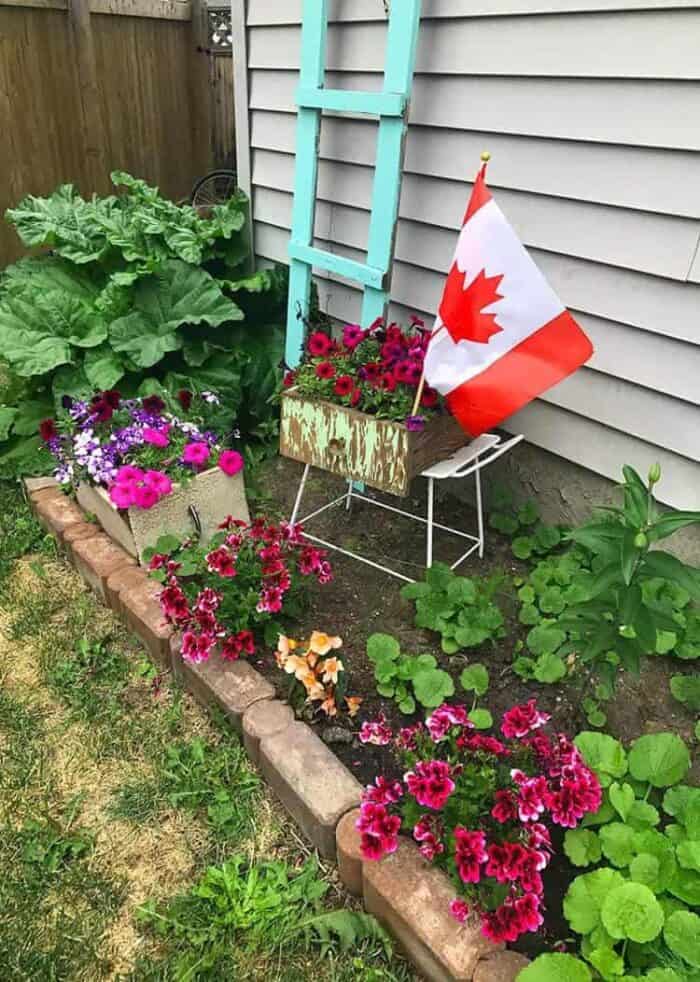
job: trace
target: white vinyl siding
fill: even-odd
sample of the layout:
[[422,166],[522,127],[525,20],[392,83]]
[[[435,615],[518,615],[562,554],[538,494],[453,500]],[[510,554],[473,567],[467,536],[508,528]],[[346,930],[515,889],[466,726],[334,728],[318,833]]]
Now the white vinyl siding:
[[[677,508],[700,506],[700,4],[671,0],[424,0],[391,294],[398,316],[416,310],[430,320],[438,303],[480,151],[490,150],[489,184],[501,207],[560,297],[590,336],[596,349],[590,364],[510,420],[506,428],[523,432],[530,442],[615,480],[624,461],[645,469],[658,458],[665,472],[659,496]],[[262,261],[287,261],[294,172],[296,87],[299,58],[301,0],[247,0],[247,31],[251,173],[256,252]],[[377,127],[372,119],[325,116],[322,124],[316,236],[323,248],[363,261],[366,247]],[[331,3],[327,85],[376,91],[381,85],[387,24],[381,0],[337,0]],[[355,284],[320,275],[320,301],[335,318],[354,321],[359,315],[360,296]]]

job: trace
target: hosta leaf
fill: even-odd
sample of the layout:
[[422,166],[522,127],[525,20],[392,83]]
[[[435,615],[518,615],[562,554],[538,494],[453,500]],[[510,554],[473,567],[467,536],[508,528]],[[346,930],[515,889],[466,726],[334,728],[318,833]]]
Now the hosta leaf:
[[631,775],[637,780],[648,782],[658,788],[671,786],[681,781],[690,767],[690,759],[687,747],[678,735],[670,733],[655,733],[642,736],[633,743],[629,755],[629,767]]
[[585,867],[598,862],[601,857],[601,849],[599,839],[595,832],[583,829],[571,829],[566,831],[564,842],[564,851],[572,864],[579,867]]
[[564,914],[572,929],[577,933],[585,935],[589,934],[601,924],[601,910],[604,900],[610,893],[625,882],[621,874],[614,869],[604,868],[577,877],[570,885],[565,896],[563,904]]
[[612,890],[606,898],[602,906],[601,915],[604,927],[613,938],[630,940],[639,943],[645,943],[651,941],[659,935],[664,923],[663,911],[651,890],[640,883],[628,882]]
[[564,953],[541,954],[517,975],[518,982],[590,982],[592,977],[590,970],[586,964],[574,956]]

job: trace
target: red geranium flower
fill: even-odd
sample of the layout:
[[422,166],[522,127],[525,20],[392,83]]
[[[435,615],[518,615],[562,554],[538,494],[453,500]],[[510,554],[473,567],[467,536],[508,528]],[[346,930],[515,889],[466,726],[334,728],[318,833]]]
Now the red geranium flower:
[[348,395],[352,392],[354,385],[352,377],[348,375],[338,377],[334,385],[334,393],[339,396],[343,397]]
[[327,335],[320,331],[317,331],[310,335],[307,344],[309,353],[314,357],[324,357],[332,350],[332,341]]
[[323,379],[329,379],[334,377],[336,370],[334,365],[328,361],[322,361],[316,367],[315,372],[317,377]]

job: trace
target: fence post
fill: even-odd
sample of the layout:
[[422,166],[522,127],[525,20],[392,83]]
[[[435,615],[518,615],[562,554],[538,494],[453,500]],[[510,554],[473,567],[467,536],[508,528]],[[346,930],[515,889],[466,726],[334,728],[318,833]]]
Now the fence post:
[[103,190],[107,182],[107,172],[108,168],[106,151],[107,133],[101,103],[100,90],[98,84],[94,45],[90,15],[89,0],[68,0],[68,13],[78,73],[80,94],[83,143],[87,166],[86,170],[91,182],[90,192]]

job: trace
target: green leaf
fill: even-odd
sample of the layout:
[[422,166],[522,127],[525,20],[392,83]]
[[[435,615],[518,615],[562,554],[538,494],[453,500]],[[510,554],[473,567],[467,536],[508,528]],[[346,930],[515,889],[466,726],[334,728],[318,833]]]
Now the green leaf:
[[493,528],[505,535],[512,535],[519,529],[519,523],[517,519],[511,515],[494,511],[489,517],[489,525]]
[[598,971],[604,979],[608,980],[624,974],[625,961],[612,947],[596,948],[586,955],[590,962]]
[[700,874],[692,870],[682,868],[678,868],[666,889],[676,897],[690,905],[696,907],[700,906]]
[[700,839],[700,788],[683,785],[667,790],[663,799],[663,807],[665,812],[673,817],[686,828],[688,836],[692,839]]
[[416,708],[415,700],[411,696],[407,696],[398,703],[398,707],[400,711],[404,714],[409,715],[415,712]]
[[379,633],[375,633],[368,638],[367,645],[367,656],[369,660],[375,663],[383,661],[395,661],[400,656],[400,646],[398,641],[390,635]]
[[693,711],[700,711],[700,675],[696,674],[691,676],[681,675],[672,676],[670,680],[670,688],[673,695],[677,700]]
[[623,868],[629,865],[635,853],[635,834],[632,828],[620,822],[613,822],[601,827],[599,834],[603,854],[617,867]]
[[608,735],[583,730],[574,740],[575,744],[582,754],[587,765],[593,769],[604,787],[609,787],[613,780],[623,777],[627,772],[627,756],[621,743]]
[[415,583],[409,583],[403,586],[400,591],[400,594],[403,599],[410,600],[414,600],[429,595],[431,592],[431,588],[429,584],[424,582],[417,582]]
[[564,953],[541,954],[517,975],[517,982],[591,982],[591,972],[585,963],[571,955]]
[[564,610],[565,602],[561,588],[557,586],[549,586],[542,594],[540,598],[539,605],[542,612],[555,615],[560,613]]
[[658,861],[657,882],[658,892],[665,890],[677,872],[677,863],[673,844],[667,836],[650,827],[641,831],[635,831],[634,840],[634,848],[638,855],[651,855]]
[[526,604],[521,609],[518,616],[520,623],[527,626],[533,626],[538,624],[541,619],[541,615],[537,607],[533,604]]
[[489,675],[488,671],[484,665],[480,663],[474,663],[463,670],[460,677],[460,682],[463,688],[467,691],[473,692],[479,697],[485,694],[489,686]]
[[679,843],[676,847],[676,853],[679,865],[683,868],[693,870],[700,873],[700,841],[694,841],[689,840]]
[[579,867],[585,867],[598,862],[601,857],[601,849],[599,839],[595,832],[583,829],[570,829],[565,832],[564,845],[564,851],[572,864]]
[[660,821],[660,816],[658,810],[653,806],[643,801],[634,801],[630,809],[626,819],[627,823],[636,829],[644,829],[658,825]]
[[0,407],[0,442],[8,439],[11,430],[18,414],[18,409],[9,407]]
[[493,719],[492,715],[488,710],[480,708],[472,710],[469,714],[469,719],[477,730],[485,730],[491,728],[493,725]]
[[442,704],[447,697],[454,695],[454,684],[448,673],[437,669],[425,669],[418,672],[413,680],[414,693],[417,701],[425,708],[435,708]]
[[530,679],[534,678],[534,673],[536,665],[535,660],[524,656],[521,656],[514,660],[512,667],[514,672],[522,678],[526,679]]
[[139,367],[150,367],[158,363],[166,353],[182,348],[183,338],[175,333],[182,324],[207,324],[215,327],[226,321],[241,320],[243,315],[239,308],[225,297],[215,279],[204,271],[177,260],[171,260],[163,264],[156,275],[140,282],[135,287],[133,312],[114,321],[109,328],[113,347],[128,354]]
[[379,683],[376,688],[379,695],[385,698],[393,698],[395,691],[395,687],[392,685],[383,683]]
[[464,577],[456,577],[447,585],[447,594],[450,600],[469,605],[474,604],[476,600],[476,588],[473,581]]
[[556,622],[549,621],[544,621],[529,632],[526,639],[527,648],[535,655],[547,654],[555,652],[566,639],[566,633],[556,626]]
[[641,853],[633,858],[630,864],[629,869],[630,877],[632,881],[646,885],[651,889],[654,894],[660,893],[662,889],[660,886],[660,864],[658,858],[648,853]]
[[108,390],[114,388],[124,375],[126,370],[122,358],[112,350],[108,344],[103,344],[86,352],[83,364],[85,374],[92,386],[97,390]]
[[664,927],[664,939],[669,948],[677,955],[694,968],[700,968],[700,916],[689,911],[675,911],[668,919]]
[[534,670],[534,676],[537,681],[548,684],[552,684],[557,682],[564,678],[567,672],[566,665],[562,658],[552,653],[545,653],[537,659]]
[[528,559],[533,553],[535,543],[533,538],[529,536],[519,536],[512,541],[512,552],[515,557],[522,560]]
[[616,781],[609,787],[609,799],[611,803],[624,822],[626,822],[635,799],[635,794],[633,789],[629,784],[625,783],[621,785]]
[[696,600],[700,599],[700,571],[684,564],[674,556],[661,550],[656,550],[646,553],[644,560],[645,571],[648,575],[661,577],[676,583],[689,593]]
[[577,877],[570,885],[565,896],[563,904],[564,914],[572,929],[577,933],[584,935],[589,934],[601,924],[601,910],[606,897],[625,882],[622,876],[618,871],[607,868],[603,868]]
[[648,531],[648,536],[651,541],[656,541],[666,537],[687,526],[700,523],[700,512],[696,511],[670,511],[659,518]]
[[632,744],[629,755],[629,767],[631,775],[637,780],[647,782],[658,788],[671,786],[680,782],[686,774],[690,766],[690,759],[687,747],[679,736],[671,733],[655,733],[645,735],[639,738]]
[[534,589],[531,585],[527,584],[518,589],[518,596],[521,602],[526,605],[530,605],[534,603],[536,596]]
[[604,927],[614,939],[628,939],[638,943],[645,943],[651,941],[659,935],[664,923],[663,911],[651,890],[642,884],[629,882],[610,891],[602,906],[601,916]]

